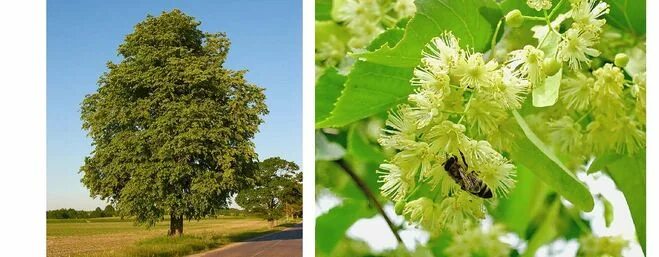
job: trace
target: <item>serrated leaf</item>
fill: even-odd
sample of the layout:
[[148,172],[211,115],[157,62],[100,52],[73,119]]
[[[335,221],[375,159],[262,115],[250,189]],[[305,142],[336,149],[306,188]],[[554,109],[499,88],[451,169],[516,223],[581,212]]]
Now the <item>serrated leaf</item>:
[[342,94],[337,101],[333,110],[328,118],[320,122],[316,122],[316,128],[331,127],[341,127],[353,122],[387,110],[393,106],[406,100],[408,95],[413,91],[409,81],[412,76],[412,68],[400,68],[366,62],[362,61],[358,61],[353,68],[352,72],[349,74]]
[[339,144],[328,140],[323,133],[317,131],[315,135],[315,156],[316,160],[337,160],[342,158],[345,154],[345,149]]
[[646,157],[645,152],[632,156],[624,156],[617,160],[607,165],[607,172],[624,195],[630,210],[639,242],[644,252],[646,248],[646,174]]
[[402,38],[404,34],[404,30],[400,28],[391,28],[380,34],[374,39],[371,42],[365,49],[369,51],[374,51],[382,47],[394,47]]
[[532,94],[533,106],[538,107],[544,107],[551,106],[555,104],[558,98],[560,85],[562,77],[562,68],[554,75],[546,78],[544,82],[541,86],[537,86],[533,89]]
[[374,52],[365,53],[358,56],[372,62],[397,67],[414,67],[419,63],[424,46],[433,38],[448,30],[452,31],[455,36],[461,39],[460,44],[464,47],[473,47],[476,51],[483,52],[487,50],[496,25],[502,16],[499,6],[493,0],[416,0],[417,12],[407,25],[404,36],[400,42],[393,48],[386,46]]
[[587,212],[592,210],[594,204],[592,196],[584,184],[582,184],[535,134],[517,111],[512,112],[518,124],[523,131],[526,137],[521,137],[518,141],[518,146],[511,153],[515,162],[523,165],[530,169],[536,176],[539,179],[548,185],[552,189],[582,210]]
[[323,120],[330,116],[330,111],[334,108],[334,104],[343,90],[346,77],[337,73],[339,72],[334,68],[328,68],[318,79],[316,83],[315,94],[315,120],[318,122]]
[[610,12],[606,17],[607,23],[632,33],[638,36],[646,35],[646,0],[635,0],[631,1],[627,0],[608,0],[607,2],[610,6]]
[[316,250],[326,256],[331,256],[332,252],[340,240],[344,238],[347,230],[359,219],[369,217],[375,214],[375,210],[368,208],[368,201],[357,201],[348,199],[344,199],[340,205],[331,209],[326,213],[316,218]]

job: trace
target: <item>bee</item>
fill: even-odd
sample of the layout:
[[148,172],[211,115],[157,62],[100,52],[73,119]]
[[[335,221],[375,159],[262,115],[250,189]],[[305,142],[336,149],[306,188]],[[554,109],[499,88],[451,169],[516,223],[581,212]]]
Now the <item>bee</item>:
[[449,175],[457,184],[461,186],[461,189],[470,193],[476,196],[487,199],[492,198],[493,195],[491,190],[483,181],[478,178],[478,172],[473,170],[469,173],[469,167],[462,152],[460,150],[460,154],[462,159],[462,164],[460,164],[457,156],[452,155],[442,164]]

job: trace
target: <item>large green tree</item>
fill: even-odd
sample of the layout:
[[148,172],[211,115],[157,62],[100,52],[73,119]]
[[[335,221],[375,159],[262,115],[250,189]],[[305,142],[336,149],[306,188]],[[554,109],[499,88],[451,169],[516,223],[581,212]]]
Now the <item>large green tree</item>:
[[173,10],[156,17],[149,16],[137,25],[117,50],[123,58],[119,63],[107,63],[108,70],[100,77],[98,91],[86,96],[81,105],[81,118],[94,148],[81,167],[82,183],[89,188],[91,195],[115,203],[120,216],[135,216],[137,223],[152,226],[166,216],[170,216],[170,236],[183,234],[183,219],[199,219],[211,214],[228,204],[228,199],[246,185],[251,185],[258,158],[252,140],[262,121],[261,116],[268,113],[263,89],[246,81],[244,77],[245,71],[234,71],[223,67],[231,44],[224,33],[205,33],[198,29],[200,22],[178,10]]
[[282,159],[278,157],[273,157],[265,160],[260,163],[254,187],[244,189],[237,194],[236,202],[249,213],[258,215],[272,222],[284,216],[301,216],[302,208],[302,173],[298,172],[299,168],[297,164]]

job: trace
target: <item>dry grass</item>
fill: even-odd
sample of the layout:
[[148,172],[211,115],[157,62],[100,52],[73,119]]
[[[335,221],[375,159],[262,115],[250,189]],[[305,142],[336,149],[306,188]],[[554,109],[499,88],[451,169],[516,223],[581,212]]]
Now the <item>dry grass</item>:
[[205,250],[272,230],[268,222],[257,218],[235,217],[221,217],[214,219],[207,219],[199,221],[185,221],[184,226],[185,238],[167,238],[168,221],[161,222],[151,229],[134,226],[132,221],[111,218],[70,221],[49,220],[47,224],[47,255],[52,257],[79,256],[98,256],[103,257],[126,256],[181,256]]

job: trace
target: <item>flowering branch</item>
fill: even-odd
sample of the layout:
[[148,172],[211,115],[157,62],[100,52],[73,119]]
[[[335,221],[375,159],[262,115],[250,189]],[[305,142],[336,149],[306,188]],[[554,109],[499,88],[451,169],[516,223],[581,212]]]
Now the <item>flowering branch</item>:
[[335,161],[351,178],[357,185],[359,189],[360,189],[373,205],[384,219],[394,235],[399,244],[403,244],[401,237],[398,233],[398,229],[387,215],[384,210],[382,205],[377,199],[374,194],[370,191],[368,187],[365,183],[348,165],[343,159],[340,159]]

